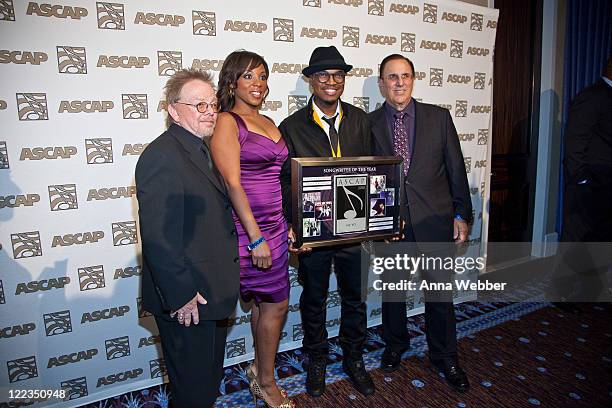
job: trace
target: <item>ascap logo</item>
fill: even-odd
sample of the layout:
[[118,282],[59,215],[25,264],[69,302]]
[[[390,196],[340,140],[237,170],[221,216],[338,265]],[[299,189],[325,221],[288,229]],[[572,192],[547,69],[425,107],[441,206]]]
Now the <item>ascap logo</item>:
[[438,51],[444,51],[449,46],[444,42],[426,40],[422,40],[420,46],[421,49],[426,49]]
[[66,396],[64,397],[64,401],[77,399],[88,395],[88,391],[86,377],[81,377],[69,380],[62,381],[60,385],[62,390],[66,390]]
[[369,97],[354,97],[353,100],[353,104],[354,106],[359,108],[366,112],[366,113],[369,112],[369,103],[370,105]]
[[133,198],[136,194],[136,186],[127,186],[125,187],[121,186],[119,187],[112,187],[96,189],[90,189],[88,193],[87,201],[97,200],[96,201],[111,199],[126,198]]
[[273,41],[294,42],[294,20],[289,19],[277,18],[273,18]]
[[334,39],[338,36],[338,32],[336,30],[330,29],[315,28],[303,27],[301,31],[300,37],[313,38],[330,40]]
[[167,369],[166,364],[164,359],[154,359],[156,360],[151,360],[149,361],[150,369],[150,377],[153,378],[161,378],[167,375]]
[[358,48],[359,46],[359,28],[350,26],[343,26],[343,46],[347,47],[351,47]]
[[418,6],[416,5],[409,5],[397,3],[392,3],[389,10],[390,12],[402,14],[410,14],[414,15],[418,14],[419,10],[420,10]]
[[161,339],[159,335],[155,336],[154,334],[153,336],[145,337],[140,338],[139,342],[138,347],[139,348],[150,346],[161,343]]
[[55,5],[44,3],[39,4],[35,2],[29,2],[26,12],[26,15],[36,15],[45,17],[68,18],[78,20],[88,15],[87,9],[80,7],[75,7],[59,5]]
[[363,5],[363,0],[328,0],[328,3],[333,4],[348,6],[357,7]]
[[425,3],[423,5],[423,22],[437,24],[437,11],[438,13],[437,5]]
[[134,24],[154,25],[163,26],[170,26],[177,27],[184,23],[185,23],[185,17],[181,15],[159,14],[148,12],[137,12],[135,17]]
[[340,325],[340,319],[338,318],[334,318],[336,319],[331,319],[326,321],[326,325],[325,323],[327,329],[332,329]]
[[471,76],[467,75],[451,74],[449,74],[447,78],[447,82],[450,83],[463,84],[467,84],[471,82]]
[[67,333],[72,332],[72,327],[70,313],[69,309],[62,311],[54,312],[43,315],[46,336],[53,336]]
[[475,162],[474,168],[486,168],[487,161],[486,159],[484,160],[479,160]]
[[430,86],[442,87],[444,82],[443,77],[443,69],[441,68],[430,68]]
[[486,80],[486,75],[485,73],[475,72],[474,75],[474,89],[484,89]]
[[138,318],[143,318],[148,317],[153,315],[147,311],[143,308],[142,302],[142,298],[140,297],[136,299],[137,303],[138,314]]
[[67,101],[65,100],[60,102],[58,113],[83,113],[106,112],[114,108],[114,103],[111,101],[95,101],[85,100],[83,101],[79,100]]
[[402,32],[401,35],[401,51],[404,52],[415,52],[416,46],[416,34],[414,33],[406,33]]
[[30,232],[26,232],[11,234],[11,240],[13,251],[13,255],[14,259],[28,258],[31,257],[42,256],[42,249],[39,231],[34,231]]
[[59,73],[66,74],[87,74],[86,51],[85,47],[59,46],[56,47],[57,53],[58,69]]
[[30,356],[19,359],[11,360],[7,361],[7,366],[8,372],[9,382],[12,383],[25,380],[32,378],[38,377],[38,374],[35,356]]
[[148,111],[147,94],[122,94],[123,119],[148,119]]
[[115,359],[125,357],[130,355],[129,336],[124,336],[116,338],[105,340],[106,356],[107,360]]
[[471,17],[470,30],[475,31],[482,31],[483,27],[483,14],[471,13]]
[[101,29],[126,30],[125,29],[124,5],[119,3],[100,2],[96,2],[97,14],[98,28]]
[[220,71],[223,65],[224,60],[220,59],[221,60],[198,59],[194,59],[192,63],[192,68],[197,69],[205,70]]
[[158,61],[158,76],[172,76],[178,71],[182,69],[182,52],[178,51],[157,51]]
[[441,104],[436,104],[436,106],[438,106],[442,108],[447,110],[452,111],[452,105],[448,104],[444,104],[440,103]]
[[78,150],[75,146],[49,146],[47,147],[43,147],[23,148],[20,155],[20,161],[31,160],[38,160],[47,159],[51,160],[60,159],[69,159],[73,156],[77,154]]
[[305,107],[306,107],[307,103],[307,96],[301,95],[289,95],[288,98],[288,115],[292,114],[296,111]]
[[368,15],[384,16],[384,0],[368,0]]
[[296,324],[292,326],[292,337],[293,341],[297,341],[302,340],[304,336],[302,324]]
[[274,62],[272,68],[272,73],[286,73],[297,74],[301,72],[308,64],[290,63],[278,63]]
[[54,236],[52,242],[52,248],[59,246],[63,247],[67,246],[88,244],[95,243],[104,238],[104,231],[93,231],[92,232],[74,233],[70,234],[58,235]]
[[116,68],[137,68],[141,69],[150,64],[150,58],[145,56],[130,56],[104,55],[100,55],[97,63],[97,67]]
[[20,325],[10,326],[4,328],[0,328],[0,339],[5,338],[11,338],[17,336],[21,336],[26,335],[30,333],[36,329],[35,323],[31,322],[29,323],[25,323]]
[[264,101],[261,107],[260,108],[261,111],[271,111],[275,112],[282,108],[282,101],[278,101],[268,100],[269,101]]
[[457,40],[451,39],[450,53],[450,57],[457,58],[462,58],[463,52],[463,41],[461,40]]
[[497,29],[497,21],[492,20],[488,20],[487,23],[487,28]]
[[136,276],[140,276],[142,272],[142,267],[139,265],[137,265],[132,267],[118,268],[115,271],[113,279],[115,280],[120,279],[132,277]]
[[288,307],[288,312],[291,313],[299,312],[300,308],[299,307],[299,303],[295,303],[293,304],[289,304]]
[[69,277],[59,277],[57,278],[45,279],[38,281],[34,281],[18,283],[16,289],[15,294],[16,296],[26,294],[34,293],[42,291],[46,291],[54,289],[62,289],[71,282]]
[[364,78],[370,77],[373,73],[373,69],[369,68],[359,67],[355,67],[352,69],[347,74],[347,76],[351,77]]
[[340,306],[341,302],[340,294],[339,294],[338,290],[333,290],[335,291],[329,291],[328,293],[328,297],[326,301],[326,308],[328,309]]
[[478,187],[471,187],[470,190],[470,194],[472,195],[476,195],[479,191]]
[[18,117],[20,121],[48,120],[48,113],[47,102],[45,93],[17,93],[16,96],[18,112]]
[[78,268],[79,286],[81,291],[93,290],[95,289],[104,288],[105,286],[104,270],[103,265],[97,265],[91,266]]
[[419,81],[424,80],[426,77],[426,72],[420,71],[416,71],[414,75],[415,79],[417,79]]
[[486,183],[483,181],[482,181],[480,186],[480,190],[481,198],[484,199]]
[[6,302],[3,285],[2,280],[0,280],[0,304],[5,304]]
[[128,221],[122,222],[112,223],[113,243],[114,246],[118,246],[135,244],[139,241],[137,239],[136,222],[134,221]]
[[8,151],[7,146],[5,141],[0,141],[0,169],[6,169],[10,168],[9,162]]
[[447,12],[443,12],[441,19],[442,20],[463,24],[467,22],[467,16],[459,14]]
[[303,0],[303,6],[312,7],[316,7],[320,8],[321,6],[321,0]]
[[193,34],[196,35],[212,36],[216,36],[216,16],[214,12],[192,10],[192,16]]
[[370,318],[380,316],[382,315],[382,308],[375,308],[371,310],[370,314]]
[[468,101],[466,100],[456,100],[455,111],[455,116],[458,117],[467,117],[467,113]]
[[224,31],[245,32],[264,33],[267,29],[267,24],[259,22],[254,22],[235,20],[226,20],[224,28]]
[[299,279],[297,271],[294,268],[290,268],[289,271],[289,275],[290,287],[296,287],[300,286]]
[[77,363],[84,360],[89,360],[98,354],[98,349],[91,349],[75,352],[69,354],[61,355],[56,357],[52,357],[48,360],[47,367],[48,368],[63,366],[68,364]]
[[467,54],[477,56],[481,56],[485,57],[489,55],[490,51],[489,49],[476,47],[468,47]]
[[123,382],[128,380],[137,378],[144,373],[142,368],[135,368],[135,369],[117,373],[115,374],[111,374],[105,377],[98,377],[96,388],[99,388],[103,386],[110,385],[120,382]]
[[87,164],[100,164],[113,163],[113,158],[112,139],[108,138],[100,138],[96,139],[85,139],[86,156]]
[[96,322],[102,320],[107,320],[118,317],[122,317],[131,310],[128,305],[122,305],[124,306],[115,307],[92,311],[83,313],[81,320],[81,324],[89,322]]
[[487,114],[491,112],[491,106],[489,105],[473,105],[471,109],[471,113],[485,113]]
[[26,207],[31,207],[36,203],[40,201],[40,195],[36,194],[20,194],[18,195],[14,195],[0,196],[0,209],[5,208],[15,208],[23,206]]
[[0,100],[0,110],[6,110],[7,108],[7,102],[3,100]]
[[24,64],[39,65],[43,62],[45,62],[48,60],[48,56],[45,52],[27,51],[20,51],[0,50],[0,64],[7,64],[11,63],[16,64]]
[[471,157],[465,157],[464,160],[464,164],[466,171],[466,173],[471,173],[471,167],[472,161]]
[[14,9],[13,0],[4,0],[0,1],[0,20],[9,21],[15,21],[15,13]]
[[365,43],[383,45],[393,45],[397,42],[397,38],[393,36],[389,36],[372,34],[367,34],[366,37]]
[[236,339],[227,342],[226,347],[226,358],[232,358],[241,356],[246,354],[246,346],[245,337]]
[[487,145],[488,141],[489,129],[478,129],[478,137],[477,144],[480,145]]
[[475,134],[473,133],[462,133],[458,134],[458,137],[461,142],[470,142],[475,139]]
[[48,186],[49,198],[51,211],[58,211],[78,209],[78,204],[76,186],[75,184],[67,184],[63,185],[54,185]]
[[134,144],[125,144],[123,148],[122,155],[123,156],[132,155],[130,156],[140,155],[148,145],[148,143],[140,144],[142,143],[138,143]]
[[231,326],[237,326],[250,323],[251,319],[251,314],[248,314],[244,315],[238,316],[234,318],[228,319],[228,325]]

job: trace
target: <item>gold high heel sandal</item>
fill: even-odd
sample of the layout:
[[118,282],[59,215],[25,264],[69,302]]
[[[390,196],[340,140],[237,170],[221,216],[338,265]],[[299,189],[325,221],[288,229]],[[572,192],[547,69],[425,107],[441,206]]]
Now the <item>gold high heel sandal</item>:
[[[259,399],[261,399],[264,403],[267,408],[295,408],[295,403],[287,397],[286,391],[279,387],[279,390],[283,399],[282,403],[276,406],[272,405],[266,401],[265,397],[263,396],[263,392],[255,376],[249,386],[251,392],[254,398],[256,407]],[[252,369],[251,372],[252,375]]]
[[[250,389],[251,385],[256,378],[256,375],[253,370],[253,364],[251,364],[246,368],[246,373],[247,379],[249,383],[249,387]],[[278,387],[281,395],[285,398],[287,398],[288,394],[284,388]],[[263,400],[263,397],[260,398]]]

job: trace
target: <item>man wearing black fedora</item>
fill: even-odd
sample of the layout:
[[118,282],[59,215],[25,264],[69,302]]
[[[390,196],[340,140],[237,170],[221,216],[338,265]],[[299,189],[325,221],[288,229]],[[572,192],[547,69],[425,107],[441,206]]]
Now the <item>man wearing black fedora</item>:
[[[328,348],[326,324],[326,305],[332,261],[334,265],[341,302],[341,317],[339,341],[343,351],[343,368],[358,391],[365,395],[373,394],[375,389],[372,379],[365,369],[362,354],[367,325],[366,305],[362,298],[362,286],[360,270],[360,244],[352,244],[306,250],[290,247],[290,251],[299,255],[298,276],[303,288],[300,300],[300,309],[304,336],[303,347],[308,356],[306,387],[308,394],[319,397],[325,390],[325,373],[327,362]],[[291,181],[290,162],[293,157],[346,157],[371,155],[371,135],[367,114],[360,109],[340,100],[342,94],[347,73],[352,69],[334,46],[316,48],[310,58],[309,65],[302,72],[308,79],[313,93],[307,105],[284,120],[279,127],[289,149],[289,157],[281,172],[284,211],[289,223],[291,222]],[[295,237],[290,226],[290,237]]]

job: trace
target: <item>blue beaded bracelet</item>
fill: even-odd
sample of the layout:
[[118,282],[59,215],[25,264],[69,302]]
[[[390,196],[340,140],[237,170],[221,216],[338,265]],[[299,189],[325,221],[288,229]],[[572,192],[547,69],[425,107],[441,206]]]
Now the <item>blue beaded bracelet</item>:
[[253,242],[248,245],[247,248],[250,252],[251,251],[261,244],[261,243],[265,241],[265,239],[262,235],[260,238]]

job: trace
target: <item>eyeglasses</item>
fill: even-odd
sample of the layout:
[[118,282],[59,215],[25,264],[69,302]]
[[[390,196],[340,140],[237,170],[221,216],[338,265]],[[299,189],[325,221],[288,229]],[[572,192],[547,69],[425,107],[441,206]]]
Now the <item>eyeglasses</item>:
[[346,73],[342,72],[330,73],[326,71],[323,71],[312,74],[313,78],[314,77],[321,83],[327,83],[329,80],[332,75],[336,83],[344,83],[346,75]]
[[219,108],[218,102],[214,102],[210,103],[204,102],[203,101],[196,104],[193,104],[176,101],[175,103],[192,106],[196,108],[196,110],[200,113],[206,113],[209,107],[211,108],[213,112],[218,112]]
[[415,74],[411,73],[403,73],[400,75],[393,73],[385,76],[383,77],[387,80],[392,82],[396,82],[401,78],[402,81],[407,80],[413,79]]

